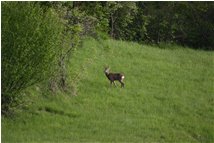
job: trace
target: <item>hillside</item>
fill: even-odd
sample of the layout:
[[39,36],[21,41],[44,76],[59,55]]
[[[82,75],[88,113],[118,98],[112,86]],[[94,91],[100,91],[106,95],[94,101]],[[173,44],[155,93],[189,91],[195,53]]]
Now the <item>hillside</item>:
[[[16,112],[16,116],[9,118],[2,118],[2,142],[27,142],[25,143],[34,142],[197,142],[214,142],[214,108],[213,110],[214,102],[214,53],[174,46],[163,49],[146,45],[140,45],[136,43],[111,40],[103,40],[97,41],[91,38],[84,40],[81,48],[77,49],[72,55],[68,67],[69,71],[67,75],[69,79],[69,91],[65,93],[59,92],[52,95],[50,92],[45,92],[44,88],[40,85],[34,86],[27,90],[25,94],[29,97],[29,105],[23,109]],[[125,88],[121,88],[118,82],[117,87],[111,86],[104,74],[104,67],[109,65],[112,72],[123,72],[125,75]]]

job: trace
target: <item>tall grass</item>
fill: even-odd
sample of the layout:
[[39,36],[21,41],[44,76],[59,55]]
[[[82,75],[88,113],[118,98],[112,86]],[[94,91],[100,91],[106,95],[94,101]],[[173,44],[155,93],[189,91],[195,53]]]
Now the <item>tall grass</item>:
[[[32,87],[28,92],[34,103],[17,113],[15,117],[11,119],[7,118],[2,118],[2,141],[5,142],[213,142],[214,140],[214,93],[213,83],[214,81],[214,53],[202,51],[192,50],[187,48],[175,47],[163,49],[129,42],[109,40],[97,41],[93,39],[86,39],[81,48],[73,53],[72,59],[67,67],[69,70],[69,84],[72,92],[49,95],[37,87]],[[106,65],[110,66],[112,71],[117,72],[123,72],[125,75],[125,88],[120,88],[119,84],[115,87],[110,85],[103,71]]]

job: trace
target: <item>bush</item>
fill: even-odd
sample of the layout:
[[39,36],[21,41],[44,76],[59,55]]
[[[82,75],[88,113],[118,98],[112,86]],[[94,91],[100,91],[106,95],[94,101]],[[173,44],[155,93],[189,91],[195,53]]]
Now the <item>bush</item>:
[[39,5],[32,2],[3,2],[2,5],[2,72],[2,114],[7,113],[14,105],[18,105],[18,102],[20,98],[20,92],[26,88],[45,79],[54,74],[61,51],[61,47],[64,28],[64,26],[61,20],[53,9],[42,9]]

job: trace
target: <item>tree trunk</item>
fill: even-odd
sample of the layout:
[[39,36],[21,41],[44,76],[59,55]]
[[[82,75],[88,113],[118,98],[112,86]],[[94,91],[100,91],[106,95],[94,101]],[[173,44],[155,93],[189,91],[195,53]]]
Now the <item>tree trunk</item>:
[[111,13],[111,33],[110,34],[113,39],[114,37],[114,20],[113,13]]

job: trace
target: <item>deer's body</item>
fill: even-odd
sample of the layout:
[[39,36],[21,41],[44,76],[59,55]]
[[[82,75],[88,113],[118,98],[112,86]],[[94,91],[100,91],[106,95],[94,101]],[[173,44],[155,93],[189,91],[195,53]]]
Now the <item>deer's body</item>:
[[124,74],[120,73],[111,73],[109,72],[109,68],[105,68],[105,70],[104,71],[106,76],[109,80],[111,85],[113,82],[116,87],[116,85],[114,81],[116,80],[120,82],[121,83],[121,87],[124,87],[123,79],[125,78]]

